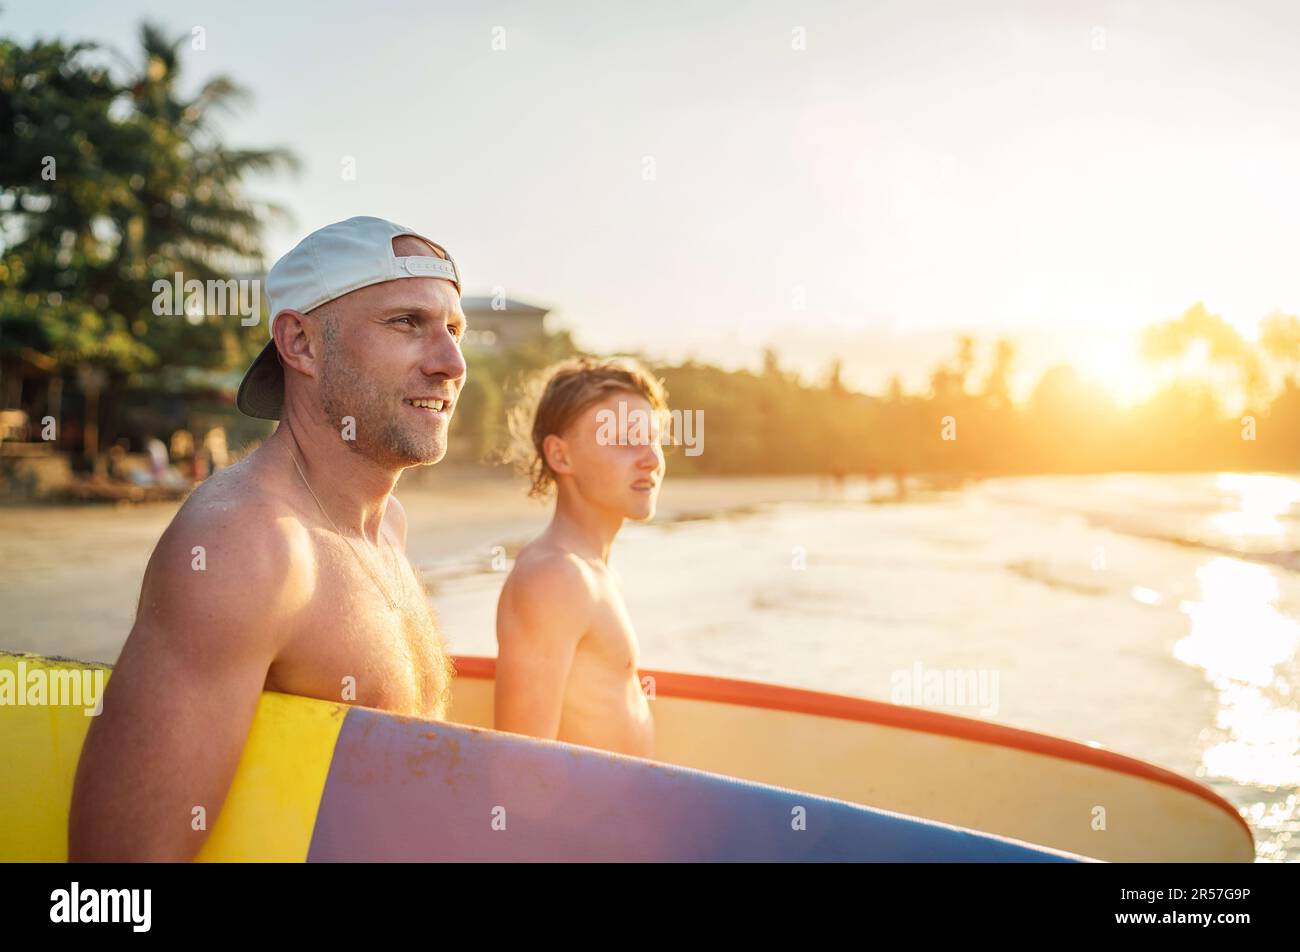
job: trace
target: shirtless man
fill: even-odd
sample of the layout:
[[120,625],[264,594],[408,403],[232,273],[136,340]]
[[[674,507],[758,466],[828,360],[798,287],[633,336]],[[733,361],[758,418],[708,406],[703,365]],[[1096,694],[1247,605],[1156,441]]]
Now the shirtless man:
[[543,534],[522,549],[499,597],[497,620],[498,653],[495,688],[495,727],[499,729],[651,758],[654,751],[654,723],[638,677],[638,644],[609,561],[610,546],[626,518],[641,521],[652,518],[665,469],[658,428],[667,404],[661,384],[632,361],[581,359],[565,362],[551,372],[533,412],[516,417],[515,428],[532,482],[529,495],[543,497],[556,490],[555,515]]
[[403,553],[406,529],[404,510],[390,493],[404,468],[438,462],[445,454],[449,418],[466,376],[459,275],[449,255],[428,239],[378,218],[352,218],[311,234],[277,263],[266,279],[272,339],[243,378],[237,404],[248,415],[281,421],[274,434],[250,457],[215,474],[190,496],[163,535],[146,569],[135,623],[104,694],[103,711],[91,726],[78,766],[69,824],[69,855],[72,860],[174,860],[194,858],[207,834],[190,828],[194,807],[203,806],[210,830],[228,791],[263,689],[348,702],[429,718],[444,716],[452,670],[420,583]]

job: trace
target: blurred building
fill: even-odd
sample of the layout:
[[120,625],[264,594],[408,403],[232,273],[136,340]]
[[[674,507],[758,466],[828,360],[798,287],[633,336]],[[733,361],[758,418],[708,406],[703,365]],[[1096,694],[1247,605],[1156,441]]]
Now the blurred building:
[[518,300],[495,296],[466,296],[460,301],[469,326],[464,345],[484,349],[506,349],[529,340],[539,338],[545,333],[544,320],[550,310]]

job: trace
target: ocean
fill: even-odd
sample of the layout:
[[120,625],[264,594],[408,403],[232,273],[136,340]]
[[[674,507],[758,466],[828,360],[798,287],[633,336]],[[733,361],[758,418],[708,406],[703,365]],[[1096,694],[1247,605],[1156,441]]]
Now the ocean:
[[[848,481],[815,501],[752,505],[718,515],[678,510],[672,517],[624,527],[611,554],[641,644],[641,666],[751,679],[928,707],[1095,743],[1198,778],[1242,809],[1255,832],[1260,861],[1297,861],[1300,853],[1300,475],[1211,473],[997,478],[896,500],[878,484]],[[452,650],[464,654],[496,654],[492,615],[510,555],[525,538],[502,538],[492,547],[422,564]],[[971,692],[932,698],[915,689],[930,671],[970,673]]]

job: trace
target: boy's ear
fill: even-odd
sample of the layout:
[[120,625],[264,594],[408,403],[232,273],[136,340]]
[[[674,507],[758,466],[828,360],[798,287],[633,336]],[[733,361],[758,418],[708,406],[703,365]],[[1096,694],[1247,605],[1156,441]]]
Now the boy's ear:
[[562,438],[555,434],[548,434],[543,441],[542,448],[545,461],[552,471],[557,474],[566,474],[572,471],[572,467],[567,448]]

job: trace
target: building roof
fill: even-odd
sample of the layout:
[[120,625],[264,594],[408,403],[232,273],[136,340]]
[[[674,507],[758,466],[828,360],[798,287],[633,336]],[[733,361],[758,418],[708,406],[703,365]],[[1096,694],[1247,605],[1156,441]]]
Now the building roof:
[[464,296],[461,300],[462,310],[468,315],[476,313],[491,313],[501,315],[510,315],[526,317],[544,317],[551,309],[533,305],[516,299],[504,298],[504,309],[495,309],[491,306],[496,298],[492,296]]

